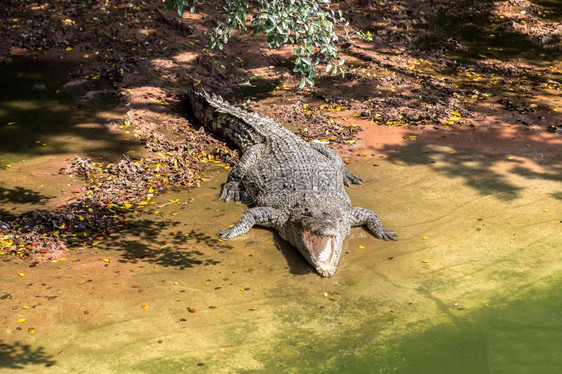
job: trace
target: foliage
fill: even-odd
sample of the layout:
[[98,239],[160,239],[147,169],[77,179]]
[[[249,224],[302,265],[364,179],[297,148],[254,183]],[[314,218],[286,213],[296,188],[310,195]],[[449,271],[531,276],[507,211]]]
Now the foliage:
[[[257,0],[257,7],[250,12],[252,18],[250,24],[251,31],[255,34],[262,33],[266,36],[269,48],[278,48],[284,45],[291,44],[296,57],[294,61],[294,71],[303,75],[298,89],[303,88],[306,84],[313,85],[315,76],[322,73],[318,66],[322,62],[326,62],[326,72],[333,74],[339,73],[344,74],[343,64],[344,60],[339,58],[337,45],[338,39],[335,28],[338,24],[348,26],[339,9],[336,13],[330,6],[330,0],[324,0],[321,4],[313,0]],[[210,31],[210,48],[217,47],[222,50],[231,36],[231,30],[236,29],[247,33],[248,10],[251,4],[246,0],[225,0],[226,4],[224,8],[227,16],[223,21],[219,21],[216,28]],[[180,17],[187,6],[194,13],[196,0],[172,0],[165,9],[169,11],[175,8]]]
[[366,42],[371,42],[373,41],[373,37],[369,30],[365,32],[359,31],[357,33],[357,37],[361,40],[365,41]]

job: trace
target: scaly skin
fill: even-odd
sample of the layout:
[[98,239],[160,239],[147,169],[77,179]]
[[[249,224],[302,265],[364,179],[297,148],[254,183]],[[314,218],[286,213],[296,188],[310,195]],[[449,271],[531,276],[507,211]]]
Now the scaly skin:
[[282,238],[295,246],[320,275],[328,277],[335,273],[342,251],[343,240],[348,236],[352,226],[367,226],[376,237],[385,240],[395,240],[395,233],[385,230],[379,218],[373,211],[362,208],[353,208],[344,187],[353,184],[361,184],[362,180],[346,169],[343,161],[333,150],[322,144],[306,142],[272,119],[234,107],[220,97],[201,91],[189,91],[188,98],[193,114],[205,127],[235,143],[243,153],[238,163],[231,170],[219,198],[228,201],[240,201],[251,206],[234,226],[218,233],[221,238],[229,239],[248,232],[254,225],[274,228]]

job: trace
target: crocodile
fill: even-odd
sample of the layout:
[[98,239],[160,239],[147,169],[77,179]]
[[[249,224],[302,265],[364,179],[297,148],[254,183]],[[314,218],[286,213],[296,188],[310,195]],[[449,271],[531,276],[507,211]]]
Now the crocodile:
[[342,245],[352,226],[366,226],[377,238],[385,240],[396,240],[396,234],[384,228],[379,218],[373,211],[359,207],[353,207],[344,187],[353,184],[361,185],[362,180],[346,168],[344,162],[332,149],[321,143],[307,142],[279,123],[267,117],[233,106],[221,97],[201,90],[190,89],[187,93],[187,101],[193,116],[208,130],[233,142],[241,150],[241,156],[237,164],[230,171],[221,191],[219,199],[244,203],[250,206],[235,224],[219,233],[219,237],[227,240],[246,233],[255,225],[271,228],[277,231],[280,237],[294,246],[322,277],[332,277],[335,273],[342,254]]

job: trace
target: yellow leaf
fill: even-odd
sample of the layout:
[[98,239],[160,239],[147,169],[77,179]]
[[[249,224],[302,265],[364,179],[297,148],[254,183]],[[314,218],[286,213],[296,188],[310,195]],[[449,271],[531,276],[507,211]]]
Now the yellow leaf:
[[25,275],[23,272],[18,273],[19,276],[22,277]]
[[27,321],[26,320],[25,318],[21,318],[16,321],[20,323]]
[[141,308],[142,307],[144,309],[149,309],[149,306],[145,304],[142,304]]
[[361,245],[357,246],[360,247],[358,248],[364,250],[365,248],[365,246]]

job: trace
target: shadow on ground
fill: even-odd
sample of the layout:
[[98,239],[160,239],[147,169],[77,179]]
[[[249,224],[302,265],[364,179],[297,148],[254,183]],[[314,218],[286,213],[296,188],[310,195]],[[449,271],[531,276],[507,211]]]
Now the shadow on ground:
[[[52,196],[47,196],[36,191],[26,188],[17,186],[13,188],[0,187],[0,205],[17,204],[44,204],[54,197]],[[14,219],[17,215],[12,214],[12,212],[0,207],[0,221],[6,221]]]
[[[134,144],[114,134],[110,134],[107,128],[91,125],[104,123],[108,120],[102,114],[115,108],[116,100],[112,95],[113,90],[109,82],[102,80],[89,81],[82,79],[73,79],[67,74],[77,68],[76,64],[70,62],[35,59],[15,55],[11,63],[0,63],[0,85],[4,88],[0,94],[0,148],[3,153],[21,154],[28,158],[34,155],[52,155],[85,151],[96,154],[101,153],[108,157],[120,157],[124,149],[128,149]],[[84,141],[84,149],[79,148]],[[97,139],[97,143],[90,142]]]
[[167,221],[157,222],[145,219],[128,223],[125,229],[119,232],[120,239],[113,243],[108,243],[108,247],[112,248],[116,245],[123,249],[120,261],[128,263],[146,262],[165,267],[172,267],[181,270],[201,265],[206,266],[221,263],[210,256],[216,252],[222,252],[232,249],[230,245],[221,242],[205,233],[192,230],[188,232],[174,231],[174,227],[178,226],[180,222]]
[[[498,199],[506,201],[515,200],[519,195],[520,187],[512,181],[509,175],[517,175],[532,179],[540,179],[550,181],[559,181],[562,177],[562,165],[553,157],[549,160],[543,160],[539,158],[537,164],[541,166],[541,171],[531,170],[524,160],[520,157],[509,157],[503,154],[489,153],[481,151],[465,150],[451,151],[428,144],[412,143],[402,146],[397,151],[396,147],[388,147],[384,150],[389,154],[388,159],[392,163],[412,165],[424,165],[450,178],[461,178],[466,185],[477,191],[482,195],[493,195]],[[498,165],[508,162],[509,167]]]
[[44,347],[26,344],[18,342],[14,344],[7,344],[0,340],[0,369],[24,370],[28,365],[36,365],[53,366],[56,362],[53,355],[47,354]]
[[22,187],[18,187],[12,188],[8,188],[0,187],[0,204],[11,203],[23,204],[32,203],[42,203],[52,198],[53,197],[46,196],[36,191]]

